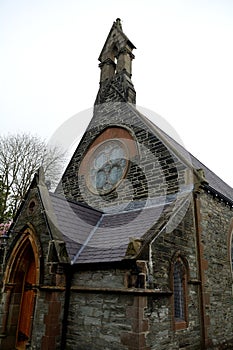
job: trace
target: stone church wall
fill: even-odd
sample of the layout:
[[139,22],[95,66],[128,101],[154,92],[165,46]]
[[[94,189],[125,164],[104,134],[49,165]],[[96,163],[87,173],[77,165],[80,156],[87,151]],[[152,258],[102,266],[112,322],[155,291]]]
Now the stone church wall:
[[[62,330],[62,318],[64,313],[65,291],[63,274],[58,274],[58,262],[54,260],[55,262],[49,261],[49,250],[51,238],[48,227],[46,224],[40,198],[37,189],[32,189],[29,194],[24,206],[14,228],[14,231],[8,242],[9,246],[9,250],[6,259],[7,262],[18,241],[30,234],[24,231],[28,228],[34,233],[33,241],[37,247],[37,254],[35,258],[38,262],[38,279],[36,284],[32,287],[35,292],[35,299],[34,312],[31,332],[32,336],[30,343],[30,350],[51,349],[60,349]],[[21,298],[22,298],[22,285],[18,286],[10,280],[3,280],[4,286],[1,292],[0,317],[1,328],[0,349],[11,350],[15,346]],[[3,277],[16,273],[11,271]],[[35,205],[30,207],[32,200]]]
[[66,349],[69,350],[73,350],[77,349],[77,343],[79,350],[103,350],[127,350],[128,348],[121,343],[121,334],[124,332],[129,332],[131,329],[131,320],[127,316],[126,310],[130,300],[127,296],[123,295],[100,293],[79,293],[72,292],[70,301],[72,306],[71,305],[69,316]]
[[198,283],[198,266],[196,249],[197,245],[196,238],[196,229],[194,219],[194,210],[192,200],[183,219],[173,231],[168,232],[164,231],[159,238],[155,240],[152,246],[153,275],[155,287],[164,290],[173,290],[172,281],[172,264],[175,256],[180,256],[187,261],[188,268],[187,301],[188,316],[187,317],[188,326],[180,330],[174,330],[173,309],[173,303],[172,294],[165,298],[150,298],[148,301],[148,307],[146,311],[150,324],[150,332],[147,337],[147,342],[151,350],[161,349],[162,350],[190,349],[195,350],[200,349],[201,339],[200,329],[199,296],[200,291]]
[[[152,244],[152,249],[154,288],[163,293],[150,295],[140,295],[139,302],[133,294],[123,294],[119,291],[124,289],[126,270],[117,269],[78,272],[74,275],[70,303],[69,326],[67,340],[67,349],[73,349],[72,345],[76,339],[80,345],[80,350],[85,349],[87,339],[90,339],[89,350],[94,349],[91,344],[95,341],[95,349],[114,349],[177,350],[181,348],[186,349],[199,350],[201,341],[200,326],[199,302],[198,267],[196,253],[196,229],[194,219],[194,208],[192,202],[184,218],[173,232],[164,233]],[[177,252],[187,259],[189,267],[188,294],[188,327],[178,331],[174,330],[172,318],[172,298],[171,269],[172,259]],[[129,335],[133,334],[133,322],[132,308],[136,311],[138,303],[142,303],[141,316],[137,318],[137,323],[144,323],[140,334],[145,344],[140,347],[129,347]],[[109,287],[117,292],[105,291]],[[81,290],[80,286],[85,286],[85,290]]]
[[[201,236],[201,246],[203,250],[203,267],[205,294],[205,311],[208,325],[207,330],[207,335],[213,345],[220,343],[225,344],[227,350],[233,347],[233,298],[232,287],[231,256],[230,252],[232,243],[232,221],[233,213],[231,208],[217,197],[213,198],[213,196],[202,193],[200,200]],[[231,340],[231,346],[228,344]]]
[[106,269],[103,268],[95,270],[83,270],[77,269],[77,271],[73,276],[70,298],[70,302],[66,348],[68,350],[76,349],[78,344],[79,350],[100,350],[104,349],[109,350],[125,350],[129,349],[121,342],[121,337],[123,333],[128,333],[131,329],[131,320],[127,316],[127,306],[133,302],[133,298],[120,292],[124,287],[124,281],[126,270],[119,268],[112,268]]
[[[62,182],[56,192],[63,193],[67,197],[81,202],[85,202],[90,205],[98,209],[110,208],[111,206],[122,204],[125,208],[129,203],[131,208],[137,202],[144,201],[148,199],[158,199],[159,196],[168,196],[176,193],[187,185],[185,175],[186,166],[174,156],[170,150],[163,144],[160,139],[152,134],[149,127],[139,118],[138,113],[133,110],[125,103],[115,103],[99,105],[94,113],[94,117],[91,122],[63,177]],[[125,180],[121,182],[117,189],[103,196],[92,194],[86,187],[85,182],[87,174],[80,175],[79,170],[81,161],[85,158],[87,150],[99,134],[105,130],[107,126],[112,127],[116,126],[127,129],[137,144],[138,152],[130,161],[130,167]]]
[[[176,350],[180,349],[191,350],[199,350],[202,345],[203,334],[202,317],[205,317],[205,335],[206,349],[231,349],[232,321],[232,278],[230,266],[230,250],[232,210],[222,202],[212,198],[210,194],[203,192],[197,195],[200,205],[196,209],[194,199],[193,199],[184,217],[172,231],[164,231],[152,245],[153,274],[154,286],[156,290],[162,290],[164,294],[143,297],[142,319],[144,323],[143,335],[146,345],[140,349],[161,350]],[[126,271],[115,268],[108,270],[86,271],[80,272],[75,276],[71,290],[69,323],[67,338],[67,349],[72,349],[73,339],[79,339],[80,349],[85,349],[86,339],[90,339],[90,347],[95,338],[95,349],[129,349],[127,340],[132,332],[132,319],[127,318],[135,304],[136,297],[132,295],[119,293],[120,289],[124,288],[124,278]],[[188,327],[178,330],[174,329],[173,318],[172,285],[171,268],[174,257],[178,254],[187,260],[188,270],[187,298],[188,302]],[[202,316],[200,295],[201,291],[201,278],[204,278],[204,316]],[[200,274],[198,256],[198,246],[199,242],[200,246],[202,277]],[[119,292],[103,291],[110,286]],[[197,232],[200,228],[201,242],[198,241]],[[85,286],[86,290],[80,290],[79,286]],[[195,209],[200,211],[196,218]]]

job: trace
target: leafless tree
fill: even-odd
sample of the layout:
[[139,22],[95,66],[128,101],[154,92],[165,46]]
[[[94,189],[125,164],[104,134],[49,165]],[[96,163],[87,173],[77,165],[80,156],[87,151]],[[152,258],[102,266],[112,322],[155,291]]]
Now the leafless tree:
[[0,208],[0,222],[14,215],[20,203],[27,191],[34,175],[38,168],[43,164],[46,180],[50,183],[50,187],[54,188],[60,178],[65,160],[64,152],[56,146],[51,147],[47,147],[46,142],[37,136],[34,136],[30,134],[22,133],[24,134],[10,134],[6,136],[0,136],[0,180],[1,184],[0,189],[0,199],[1,203]]

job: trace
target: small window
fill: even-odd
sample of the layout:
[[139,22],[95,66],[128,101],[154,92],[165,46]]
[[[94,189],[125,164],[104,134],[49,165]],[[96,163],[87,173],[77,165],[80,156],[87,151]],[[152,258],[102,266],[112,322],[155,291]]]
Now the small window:
[[233,244],[232,242],[231,249],[231,269],[233,272]]
[[27,214],[30,215],[35,214],[37,210],[38,206],[38,204],[37,200],[33,198],[33,199],[30,200],[27,210]]
[[232,234],[231,245],[230,253],[231,267],[231,271],[233,274],[233,236]]
[[180,257],[178,257],[174,263],[173,266],[173,309],[174,321],[175,329],[182,329],[187,327],[187,271],[186,267],[184,263]]
[[231,220],[229,229],[228,234],[228,257],[230,265],[230,270],[233,278],[233,217]]

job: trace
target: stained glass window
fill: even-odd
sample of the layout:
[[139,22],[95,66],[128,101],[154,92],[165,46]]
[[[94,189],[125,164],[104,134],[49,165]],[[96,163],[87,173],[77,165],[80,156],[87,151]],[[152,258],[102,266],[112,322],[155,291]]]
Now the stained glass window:
[[109,192],[115,188],[125,175],[128,167],[128,151],[125,144],[121,141],[116,139],[117,140],[108,140],[104,142],[97,146],[91,157],[89,165],[89,169],[88,173],[87,184],[90,190],[95,193],[101,194],[105,194]]

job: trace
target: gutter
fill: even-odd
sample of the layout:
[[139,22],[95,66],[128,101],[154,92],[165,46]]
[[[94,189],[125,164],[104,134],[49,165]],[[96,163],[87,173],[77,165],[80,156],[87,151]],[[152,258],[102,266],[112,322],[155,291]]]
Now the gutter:
[[223,194],[215,189],[209,185],[204,183],[203,188],[208,194],[212,194],[214,198],[217,198],[224,202],[225,204],[231,206],[229,207],[233,208],[233,200],[227,197]]

